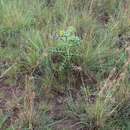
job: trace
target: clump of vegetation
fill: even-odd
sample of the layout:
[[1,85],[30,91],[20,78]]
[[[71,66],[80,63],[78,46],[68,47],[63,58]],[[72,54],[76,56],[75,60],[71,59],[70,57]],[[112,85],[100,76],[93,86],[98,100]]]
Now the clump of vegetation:
[[9,0],[3,1],[1,0],[0,5],[1,14],[0,15],[1,19],[0,24],[1,22],[1,30],[9,32],[10,31],[19,31],[19,29],[31,26],[34,22],[34,18],[30,10],[27,10],[24,6],[25,2],[19,1],[19,2],[15,0],[13,1],[7,1]]
[[129,16],[130,9],[128,0],[79,0],[25,0],[0,0],[0,129],[3,130],[72,130],[80,130],[84,129],[91,130],[129,130],[130,126],[129,122],[130,120],[130,88],[129,83],[130,77],[130,70],[129,66],[130,62],[130,20]]

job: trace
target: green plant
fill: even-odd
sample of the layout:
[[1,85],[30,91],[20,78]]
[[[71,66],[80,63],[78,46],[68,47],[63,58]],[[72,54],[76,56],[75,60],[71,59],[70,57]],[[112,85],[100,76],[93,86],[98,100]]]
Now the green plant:
[[10,31],[18,31],[19,29],[31,26],[34,22],[34,18],[31,12],[30,11],[25,9],[24,5],[25,4],[20,1],[14,0],[15,1],[10,1],[6,0],[6,1],[1,0],[0,3],[0,13],[1,11],[0,15],[1,19],[0,21],[1,25],[0,30],[3,31],[9,32]]
[[53,56],[57,55],[56,56],[60,58],[60,61],[57,63],[58,65],[59,70],[62,71],[63,69],[63,71],[70,68],[70,66],[71,68],[73,63],[71,62],[75,62],[74,60],[80,56],[78,53],[78,49],[81,43],[81,41],[79,37],[75,36],[75,33],[76,31],[74,27],[70,27],[65,31],[60,31],[59,38],[59,40],[57,42],[56,47],[55,47],[51,50],[52,54],[53,61],[54,60],[55,62],[55,57],[53,59]]
[[41,63],[44,57],[44,44],[39,31],[34,31],[32,30],[31,32],[27,32],[25,35],[23,31],[23,36],[25,39],[25,43],[22,45],[20,57],[20,61],[19,66],[20,64],[21,68],[25,69],[25,71],[33,73],[33,72],[37,66]]

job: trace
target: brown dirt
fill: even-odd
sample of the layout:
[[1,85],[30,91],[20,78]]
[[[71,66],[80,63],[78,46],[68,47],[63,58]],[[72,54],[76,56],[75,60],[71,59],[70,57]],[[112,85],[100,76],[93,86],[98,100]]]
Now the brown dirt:
[[18,115],[20,111],[19,107],[19,103],[18,100],[15,100],[23,94],[23,90],[15,86],[10,86],[3,83],[0,83],[0,110],[3,114],[3,115],[7,116],[6,120],[5,120],[1,129],[0,130],[3,130],[7,128],[12,124],[18,119]]
[[[1,110],[4,116],[5,114],[5,116],[9,113],[10,113],[9,115],[3,124],[2,128],[0,130],[3,130],[10,127],[11,124],[15,124],[16,121],[18,121],[21,110],[22,111],[21,107],[18,96],[19,97],[21,98],[24,94],[24,90],[17,86],[10,86],[1,82],[0,85],[0,112]],[[52,119],[56,121],[58,123],[55,123],[53,127],[54,129],[55,130],[83,130],[80,128],[81,126],[76,119],[67,118],[66,114],[65,107],[67,100],[67,96],[63,94],[55,93],[55,94],[52,99],[48,102],[50,108],[49,115]],[[77,97],[78,92],[75,88],[75,90],[72,94],[72,96]],[[39,103],[35,105],[37,105],[40,104],[43,99],[41,99],[40,96],[38,101],[34,101]],[[44,100],[48,100],[49,99],[44,99]]]
[[60,123],[56,125],[55,130],[81,130],[80,125],[77,121],[77,124],[74,120],[68,119],[61,121]]

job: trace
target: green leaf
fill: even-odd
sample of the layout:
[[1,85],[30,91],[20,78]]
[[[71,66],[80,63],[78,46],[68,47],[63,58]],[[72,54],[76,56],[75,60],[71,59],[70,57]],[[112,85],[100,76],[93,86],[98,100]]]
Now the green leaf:
[[1,129],[3,125],[7,118],[7,116],[3,116],[1,117],[0,118],[0,127]]

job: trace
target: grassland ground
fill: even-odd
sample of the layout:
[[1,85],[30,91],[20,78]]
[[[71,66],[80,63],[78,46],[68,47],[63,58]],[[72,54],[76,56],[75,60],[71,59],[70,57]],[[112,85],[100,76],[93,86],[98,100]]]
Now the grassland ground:
[[130,0],[0,0],[0,130],[130,130],[130,48]]

